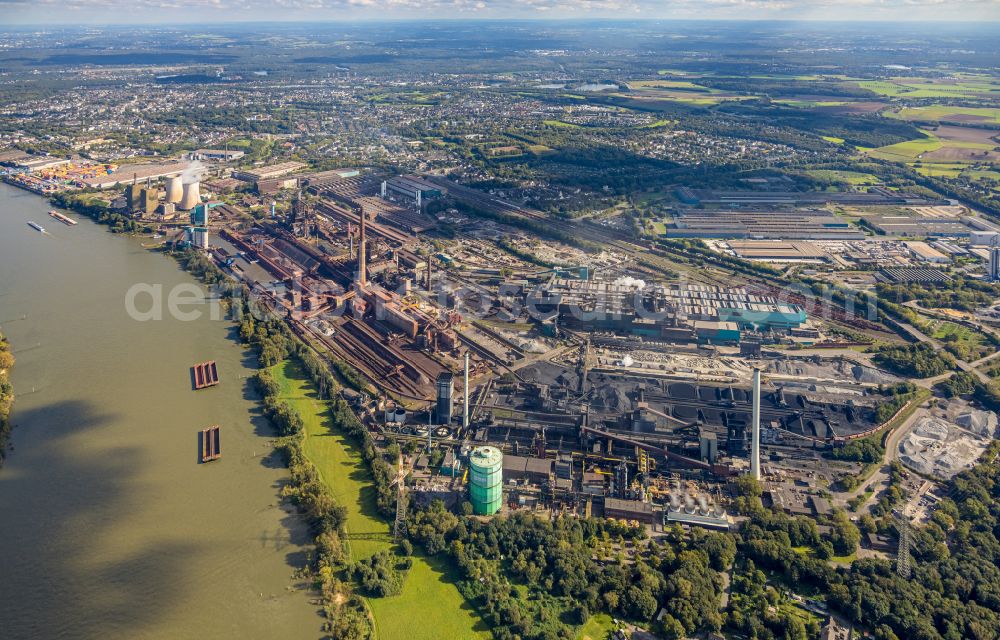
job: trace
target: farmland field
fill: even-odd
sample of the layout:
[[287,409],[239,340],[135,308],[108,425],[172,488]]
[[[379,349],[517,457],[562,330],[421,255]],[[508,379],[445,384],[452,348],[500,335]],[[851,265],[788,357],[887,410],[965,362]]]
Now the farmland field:
[[911,162],[918,161],[940,164],[982,164],[1000,161],[1000,153],[994,150],[998,145],[987,137],[991,132],[984,130],[980,131],[961,127],[943,126],[933,131],[921,130],[928,138],[911,140],[866,151],[870,157],[899,162]]
[[867,155],[881,159],[900,162],[910,162],[916,160],[923,154],[935,151],[941,148],[942,142],[935,136],[931,135],[925,138],[910,140],[867,151]]
[[686,90],[700,92],[713,92],[707,87],[701,86],[689,81],[671,80],[642,80],[638,81],[630,81],[627,83],[629,87],[638,89],[651,88],[683,89]]
[[1000,96],[1000,85],[992,83],[985,79],[980,79],[973,81],[954,79],[930,80],[915,78],[897,78],[890,81],[864,81],[853,83],[860,87],[888,97],[927,98],[987,98]]
[[957,122],[980,123],[1000,123],[1000,108],[982,107],[961,107],[945,105],[930,105],[919,107],[904,107],[897,112],[887,113],[888,116],[911,121],[937,121],[944,120]]
[[967,165],[960,163],[926,163],[922,162],[911,166],[919,173],[923,175],[935,177],[946,177],[953,178],[962,175],[963,171]]

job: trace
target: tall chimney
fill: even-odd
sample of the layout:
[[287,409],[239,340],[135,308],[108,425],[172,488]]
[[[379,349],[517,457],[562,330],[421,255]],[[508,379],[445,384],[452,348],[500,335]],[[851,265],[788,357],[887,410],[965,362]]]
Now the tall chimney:
[[431,261],[433,256],[429,253],[427,257],[426,270],[426,288],[429,293],[432,289],[431,281],[432,277],[432,265]]
[[360,227],[359,248],[358,271],[358,283],[362,286],[366,285],[366,233],[366,215],[363,209],[360,210]]
[[754,479],[759,481],[761,479],[760,468],[760,370],[755,368],[753,372],[752,393],[752,429],[751,452],[751,474]]
[[464,396],[463,419],[463,428],[467,429],[469,425],[469,404],[470,400],[469,379],[469,352],[466,351],[464,359]]

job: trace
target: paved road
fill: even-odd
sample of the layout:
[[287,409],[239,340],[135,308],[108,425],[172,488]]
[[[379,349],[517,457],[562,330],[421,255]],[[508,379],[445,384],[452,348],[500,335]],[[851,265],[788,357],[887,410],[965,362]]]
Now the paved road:
[[889,487],[889,479],[892,462],[898,458],[898,448],[901,441],[912,429],[919,418],[929,414],[925,408],[918,408],[905,422],[890,433],[886,441],[886,453],[881,467],[873,473],[869,479],[854,490],[837,499],[844,504],[871,488],[873,489],[873,493],[858,510],[859,514],[866,513],[870,505],[874,503],[881,492]]

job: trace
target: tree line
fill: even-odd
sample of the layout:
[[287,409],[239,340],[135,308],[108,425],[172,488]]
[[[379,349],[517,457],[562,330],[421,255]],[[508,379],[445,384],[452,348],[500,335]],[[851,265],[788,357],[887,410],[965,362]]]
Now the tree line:
[[0,332],[0,466],[4,461],[11,428],[10,416],[14,398],[13,388],[9,380],[9,373],[16,362],[9,342],[4,335]]

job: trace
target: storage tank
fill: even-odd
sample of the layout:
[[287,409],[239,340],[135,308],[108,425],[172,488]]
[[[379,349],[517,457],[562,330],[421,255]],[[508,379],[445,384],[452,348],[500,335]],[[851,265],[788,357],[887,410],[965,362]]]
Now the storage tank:
[[179,209],[184,210],[189,210],[201,203],[199,184],[198,182],[194,182],[184,185],[182,198],[178,206]]
[[502,503],[503,454],[497,447],[483,446],[472,450],[469,459],[469,466],[470,498],[475,515],[491,515],[496,513],[500,510]]
[[183,185],[181,176],[176,176],[174,177],[167,178],[165,186],[165,202],[175,204],[181,202],[183,195]]

